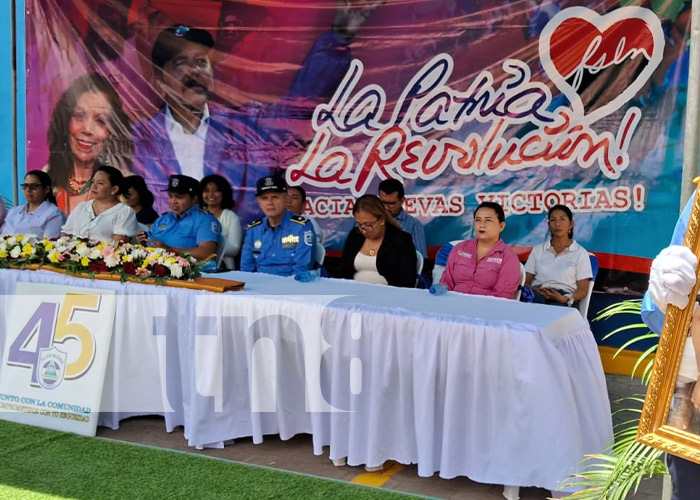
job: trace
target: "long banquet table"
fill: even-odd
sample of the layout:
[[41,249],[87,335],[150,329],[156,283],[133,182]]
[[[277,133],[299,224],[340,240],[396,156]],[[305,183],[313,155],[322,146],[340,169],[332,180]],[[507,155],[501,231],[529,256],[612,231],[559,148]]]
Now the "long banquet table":
[[[118,429],[120,419],[135,415],[163,414],[168,432],[181,424],[190,445],[199,447],[250,436],[259,444],[265,435],[279,435],[283,440],[300,433],[312,434],[313,452],[319,455],[329,445],[331,459],[346,457],[350,465],[378,466],[388,459],[417,464],[419,476],[468,477],[477,482],[557,489],[565,477],[577,471],[583,455],[604,451],[613,433],[605,380],[596,345],[586,321],[573,309],[451,293],[433,297],[424,290],[402,289],[331,279],[308,283],[267,275],[236,272],[216,275],[246,282],[245,290],[221,294],[139,284],[87,280],[43,271],[1,270],[0,275],[0,311],[8,318],[17,281],[118,290],[117,310],[102,402],[100,424]],[[0,351],[4,346],[6,321],[0,323]]]

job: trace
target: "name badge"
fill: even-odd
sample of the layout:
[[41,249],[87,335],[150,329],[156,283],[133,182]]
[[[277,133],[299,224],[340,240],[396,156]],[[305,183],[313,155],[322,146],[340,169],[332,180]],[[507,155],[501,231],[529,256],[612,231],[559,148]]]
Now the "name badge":
[[299,236],[295,235],[290,235],[283,237],[281,240],[283,248],[290,248],[295,246],[299,243],[300,239]]

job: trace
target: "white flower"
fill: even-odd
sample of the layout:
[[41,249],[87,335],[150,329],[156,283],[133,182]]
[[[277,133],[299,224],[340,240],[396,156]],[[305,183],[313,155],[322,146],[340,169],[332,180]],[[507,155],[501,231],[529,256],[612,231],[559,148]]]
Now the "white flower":
[[147,253],[148,252],[144,249],[142,248],[138,248],[133,250],[132,254],[132,258],[136,260],[142,259],[146,257]]
[[119,258],[117,254],[113,254],[104,258],[104,262],[107,267],[111,268],[116,267],[119,263]]
[[11,236],[11,237],[7,239],[7,246],[10,247],[11,247],[17,244],[17,241],[15,236]]
[[168,267],[173,278],[178,278],[182,277],[183,273],[182,267],[179,264],[175,263],[168,266]]
[[19,246],[15,246],[10,252],[10,256],[13,258],[18,258],[20,255],[22,251],[22,248]]
[[96,248],[90,249],[87,255],[89,259],[94,260],[98,260],[101,256],[101,250]]
[[89,252],[90,250],[85,243],[81,242],[75,249],[77,255],[81,257],[86,256]]

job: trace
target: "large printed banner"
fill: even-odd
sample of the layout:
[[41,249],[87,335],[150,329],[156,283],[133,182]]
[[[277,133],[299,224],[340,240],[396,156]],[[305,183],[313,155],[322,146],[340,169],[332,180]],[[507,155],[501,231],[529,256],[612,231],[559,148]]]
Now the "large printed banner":
[[60,204],[67,212],[90,195],[88,179],[98,161],[144,177],[156,197],[156,210],[168,209],[163,190],[170,174],[223,175],[233,186],[237,213],[245,224],[260,215],[253,192],[257,178],[276,173],[307,191],[306,213],[323,227],[327,248],[340,248],[352,224],[352,201],[363,193],[376,193],[379,181],[398,178],[406,185],[405,210],[424,222],[429,247],[472,236],[471,213],[482,200],[501,202],[508,215],[504,238],[508,244],[530,246],[547,236],[546,211],[559,202],[575,210],[575,238],[590,250],[626,256],[651,257],[668,241],[679,207],[690,15],[690,1],[442,0],[335,2],[320,0],[262,1],[148,0],[27,0],[27,170],[47,168],[54,180]]

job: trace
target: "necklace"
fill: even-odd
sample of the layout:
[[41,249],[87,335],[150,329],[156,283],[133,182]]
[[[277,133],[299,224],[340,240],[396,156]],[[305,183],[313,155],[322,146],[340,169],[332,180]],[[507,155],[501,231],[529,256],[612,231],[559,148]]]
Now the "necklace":
[[71,195],[81,195],[86,193],[90,187],[93,179],[87,179],[83,181],[77,181],[72,174],[68,181],[68,185],[69,191]]
[[382,241],[381,239],[377,245],[373,248],[370,248],[368,240],[366,243],[368,250],[368,255],[373,257],[374,256],[375,256],[380,246],[381,246]]

